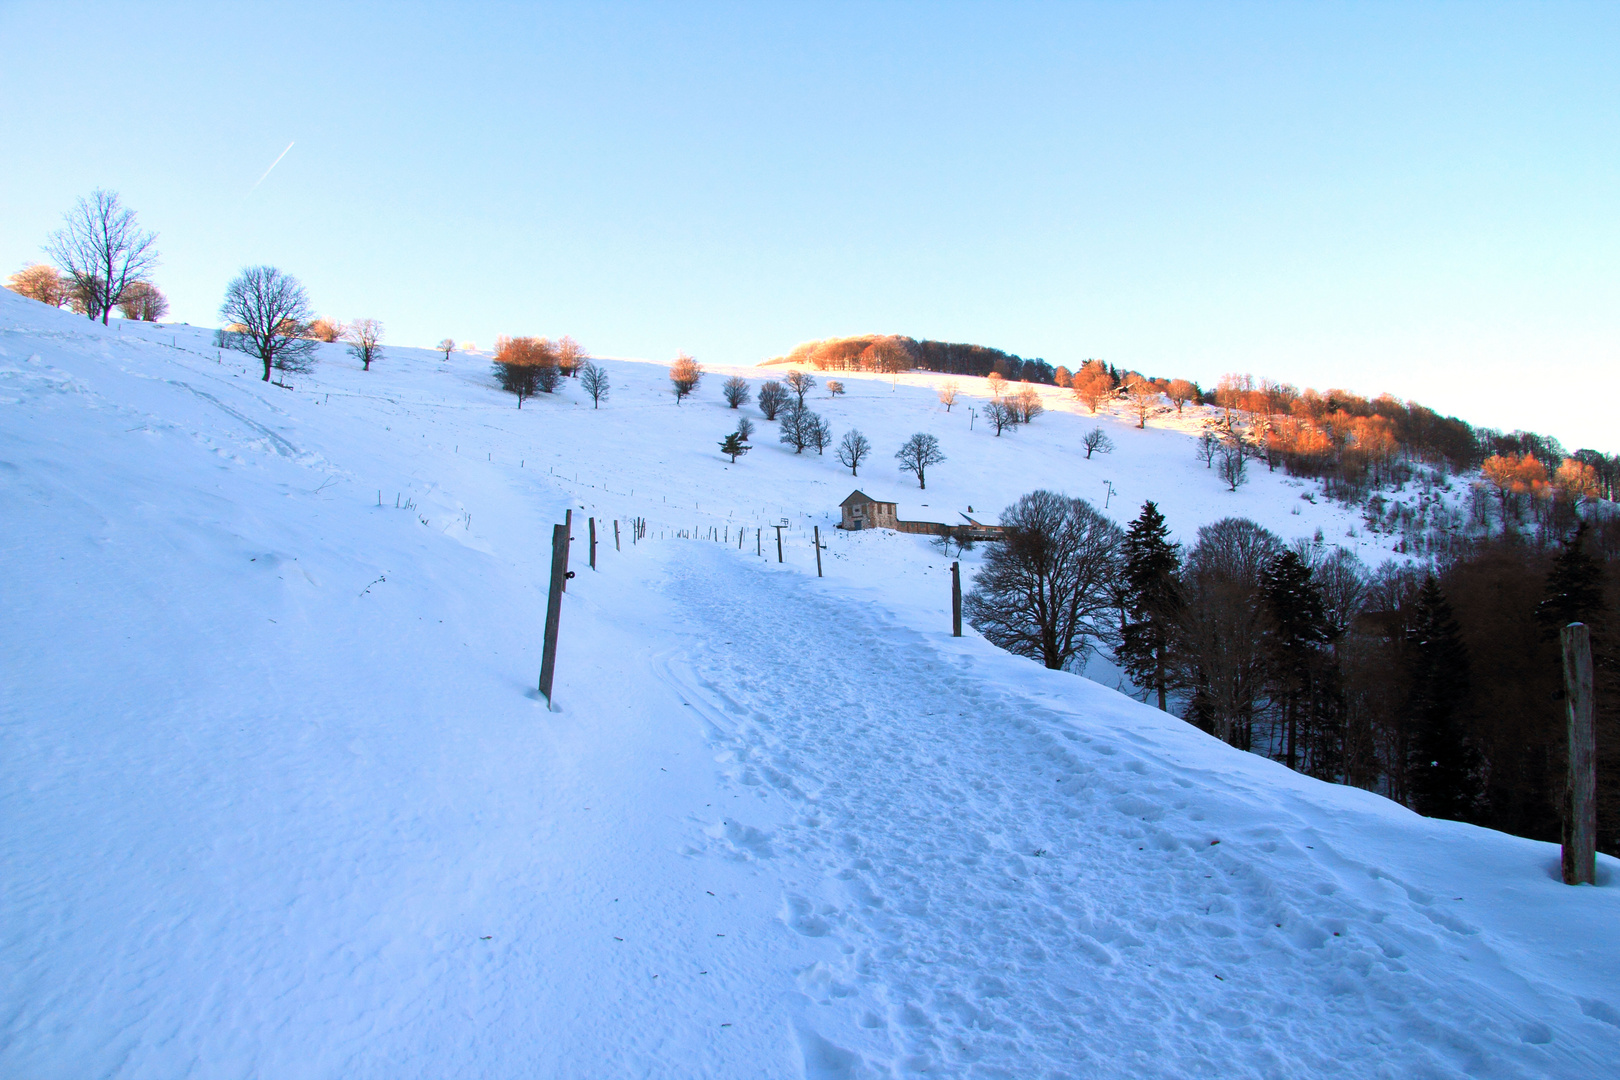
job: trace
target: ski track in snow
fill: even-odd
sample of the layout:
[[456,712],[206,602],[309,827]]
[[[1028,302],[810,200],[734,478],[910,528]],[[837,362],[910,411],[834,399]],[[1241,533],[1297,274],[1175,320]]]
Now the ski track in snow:
[[1373,868],[1324,850],[1314,860],[1276,823],[1213,832],[1205,817],[1215,796],[1140,748],[970,677],[914,632],[816,593],[813,581],[755,571],[720,576],[709,545],[684,544],[666,560],[668,593],[694,627],[734,627],[740,612],[760,613],[757,630],[692,637],[665,661],[663,675],[706,715],[720,763],[737,791],[774,795],[784,819],[767,828],[731,820],[708,830],[715,850],[769,865],[783,877],[782,919],[799,934],[836,944],[831,959],[799,975],[800,987],[850,1043],[806,1020],[799,1040],[809,1078],[904,1074],[1001,1077],[1597,1076],[1620,1068],[1620,1053],[1601,1061],[1546,1047],[1552,1033],[1467,972],[1479,952],[1474,927]]

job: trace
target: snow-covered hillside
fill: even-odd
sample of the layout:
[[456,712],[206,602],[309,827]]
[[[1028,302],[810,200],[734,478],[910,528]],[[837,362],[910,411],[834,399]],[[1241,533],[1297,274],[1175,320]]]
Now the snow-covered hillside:
[[[1223,745],[1104,686],[949,636],[947,559],[922,536],[832,531],[839,501],[856,485],[913,518],[952,521],[1043,486],[1092,499],[1125,521],[1153,497],[1181,537],[1229,513],[1249,516],[1282,534],[1368,544],[1352,516],[1263,471],[1233,494],[1195,460],[1187,431],[1104,420],[1119,450],[1086,462],[1078,443],[1093,423],[1051,390],[1054,412],[1000,439],[935,401],[935,376],[846,376],[847,396],[813,401],[838,433],[857,425],[879,451],[855,481],[828,456],[793,456],[753,408],[756,450],[732,466],[716,448],[737,417],[719,402],[719,372],[677,407],[658,364],[608,360],[613,396],[596,411],[572,383],[517,410],[489,379],[487,358],[395,348],[368,374],[334,345],[292,390],[267,385],[199,328],[89,323],[0,291],[0,666],[0,987],[0,1075],[23,1077],[1203,1077],[1620,1076],[1620,953],[1615,861],[1600,857],[1598,888],[1560,885],[1556,847],[1416,815],[1369,793],[1319,783]],[[556,712],[535,697],[551,528],[573,507],[576,569],[563,609]],[[935,432],[947,456],[920,492],[888,456],[906,435]],[[755,554],[755,529],[787,519],[785,565]],[[601,533],[596,573],[584,565],[587,516]],[[808,533],[818,524],[828,546],[818,579]]]

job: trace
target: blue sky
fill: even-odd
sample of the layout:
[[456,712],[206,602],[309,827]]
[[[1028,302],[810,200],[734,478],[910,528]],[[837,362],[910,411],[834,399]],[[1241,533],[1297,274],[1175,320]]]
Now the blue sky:
[[[753,363],[813,337],[884,331],[985,344],[1070,365],[1093,356],[1150,373],[1212,381],[1229,370],[1415,399],[1481,424],[1542,430],[1574,446],[1620,451],[1620,141],[1620,4],[1130,4],[92,5],[0,2],[0,146],[0,273],[30,261],[72,200],[99,185],[116,189],[161,236],[161,284],[182,320],[212,323],[225,282],[244,264],[270,262],[302,278],[323,314],[383,319],[392,342],[428,345],[446,335],[487,345],[498,333],[571,334],[600,355],[670,357],[681,348],[713,363]],[[290,141],[295,146],[256,189],[252,185]]]

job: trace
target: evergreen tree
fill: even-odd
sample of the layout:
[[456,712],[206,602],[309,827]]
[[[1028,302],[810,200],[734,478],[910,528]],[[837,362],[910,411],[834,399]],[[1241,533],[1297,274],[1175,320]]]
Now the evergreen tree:
[[1464,820],[1470,817],[1477,802],[1477,753],[1465,736],[1463,709],[1470,685],[1468,654],[1453,612],[1435,577],[1429,576],[1419,592],[1412,625],[1408,633],[1408,687],[1407,714],[1411,728],[1408,790],[1412,793],[1414,809],[1427,816]]
[[1283,700],[1285,728],[1285,763],[1292,769],[1297,767],[1301,708],[1312,703],[1322,647],[1330,638],[1325,606],[1309,567],[1294,550],[1285,550],[1267,564],[1260,578],[1261,598],[1270,623],[1264,632],[1269,680],[1274,694]]
[[1147,501],[1127,532],[1123,547],[1124,613],[1121,642],[1115,657],[1135,683],[1156,692],[1159,709],[1166,710],[1166,694],[1169,677],[1169,654],[1174,641],[1176,627],[1185,603],[1179,579],[1181,559],[1179,545],[1169,541],[1165,520],[1153,501]]
[[1603,612],[1603,568],[1585,552],[1588,525],[1583,521],[1556,559],[1547,579],[1544,598],[1537,608],[1536,617],[1554,637],[1562,627],[1573,622],[1591,622]]
[[746,453],[750,448],[743,440],[744,438],[741,433],[735,432],[726,436],[719,445],[722,453],[729,455],[734,464],[739,456]]

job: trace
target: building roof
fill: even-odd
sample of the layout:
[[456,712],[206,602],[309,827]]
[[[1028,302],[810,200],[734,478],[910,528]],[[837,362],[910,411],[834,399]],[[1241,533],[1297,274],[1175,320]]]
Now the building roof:
[[[840,503],[841,507],[866,504],[885,504],[884,500],[875,499],[856,489]],[[891,502],[886,505],[896,505]]]

